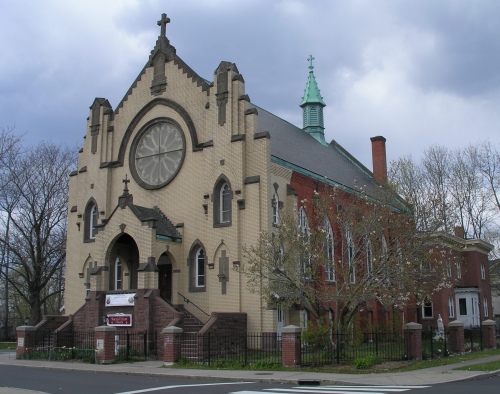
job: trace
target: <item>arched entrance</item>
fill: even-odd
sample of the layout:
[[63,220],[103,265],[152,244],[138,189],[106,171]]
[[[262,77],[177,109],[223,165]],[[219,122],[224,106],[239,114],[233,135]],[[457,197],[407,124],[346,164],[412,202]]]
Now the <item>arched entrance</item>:
[[127,234],[122,234],[115,242],[111,248],[108,259],[109,263],[109,290],[120,290],[137,289],[138,285],[139,250],[136,243],[132,237]]
[[170,302],[172,301],[172,261],[167,253],[163,253],[160,257],[157,265],[159,270],[158,277],[158,287],[160,291],[160,296],[164,299]]

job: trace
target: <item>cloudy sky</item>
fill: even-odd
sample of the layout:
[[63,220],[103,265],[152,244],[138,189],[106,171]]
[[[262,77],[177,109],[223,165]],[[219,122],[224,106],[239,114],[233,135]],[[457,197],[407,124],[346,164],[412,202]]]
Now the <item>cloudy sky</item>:
[[387,138],[388,159],[392,160],[404,155],[419,157],[423,150],[433,144],[460,148],[478,140],[491,140],[497,147],[500,142],[500,1],[493,0],[143,0],[0,0],[0,127],[13,128],[19,133],[26,133],[26,141],[33,144],[42,140],[61,141],[73,146],[81,146],[89,109],[95,97],[106,97],[115,108],[146,62],[159,33],[157,21],[164,12],[172,19],[166,32],[178,55],[202,77],[212,81],[214,70],[222,60],[235,62],[246,83],[246,91],[254,103],[299,126],[302,120],[299,106],[307,78],[309,53],[315,57],[314,72],[325,102],[325,132],[327,141],[335,139],[371,170],[370,136],[382,135]]

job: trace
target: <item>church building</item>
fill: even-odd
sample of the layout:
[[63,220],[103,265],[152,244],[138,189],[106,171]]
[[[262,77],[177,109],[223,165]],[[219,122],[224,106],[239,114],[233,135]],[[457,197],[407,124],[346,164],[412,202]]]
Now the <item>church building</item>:
[[245,278],[237,269],[245,260],[242,246],[258,242],[261,232],[270,230],[277,223],[279,208],[290,205],[298,209],[301,196],[309,194],[320,182],[353,194],[357,184],[365,185],[365,191],[369,196],[387,179],[385,138],[379,136],[371,139],[374,169],[370,171],[334,141],[327,143],[324,136],[323,101],[315,79],[311,55],[305,91],[298,110],[303,112],[303,127],[299,128],[253,104],[246,92],[244,78],[234,63],[222,61],[216,68],[211,82],[201,77],[181,59],[167,37],[166,28],[170,20],[164,13],[159,23],[160,34],[146,64],[115,109],[106,98],[96,98],[90,107],[83,147],[79,152],[78,167],[70,176],[65,297],[65,310],[75,331],[92,329],[104,322],[137,330],[152,329],[160,330],[168,325],[178,325],[188,331],[209,330],[215,327],[236,328],[256,332],[278,332],[286,324],[303,324],[304,315],[297,311],[288,313],[263,305],[261,295],[248,290]]

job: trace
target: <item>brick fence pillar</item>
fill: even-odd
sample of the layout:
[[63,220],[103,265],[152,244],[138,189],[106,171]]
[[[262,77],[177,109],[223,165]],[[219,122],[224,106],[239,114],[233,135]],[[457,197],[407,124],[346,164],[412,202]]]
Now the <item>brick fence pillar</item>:
[[17,338],[17,343],[16,358],[24,358],[26,355],[26,350],[34,345],[34,341],[35,327],[33,326],[20,326],[16,328]]
[[114,363],[115,359],[115,343],[116,327],[108,326],[99,326],[94,329],[95,333],[95,337],[97,357],[96,362],[102,364],[110,364]]
[[450,353],[457,353],[461,354],[465,352],[464,341],[464,323],[458,320],[450,322],[448,327],[449,335],[449,339]]
[[301,364],[301,343],[300,339],[302,328],[292,325],[290,325],[283,328],[281,333],[282,351],[282,366],[287,367],[297,366]]
[[491,320],[486,320],[482,322],[482,340],[483,348],[487,349],[491,349],[496,348],[496,332],[495,321]]
[[422,359],[422,325],[417,323],[412,322],[404,325],[404,331],[406,354],[408,359],[418,360]]
[[162,330],[161,333],[163,337],[163,359],[164,365],[171,365],[176,362],[178,362],[181,356],[181,340],[183,329],[175,326],[170,326],[172,327],[167,327]]

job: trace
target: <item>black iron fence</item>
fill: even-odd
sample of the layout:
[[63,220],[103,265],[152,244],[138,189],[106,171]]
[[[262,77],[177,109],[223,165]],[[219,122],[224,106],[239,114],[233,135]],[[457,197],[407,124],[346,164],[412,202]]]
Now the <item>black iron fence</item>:
[[24,357],[30,359],[44,359],[55,360],[82,359],[91,362],[95,361],[95,349],[94,332],[58,332],[38,331],[33,334],[33,339],[32,346],[27,347],[25,351]]
[[422,330],[422,359],[431,359],[439,357],[446,357],[450,354],[449,341],[449,331],[447,327],[432,327],[432,326]]
[[[64,360],[71,359],[82,359],[91,362],[95,362],[95,334],[93,331],[87,332],[55,332],[39,331],[34,333],[32,346],[27,347],[24,356],[25,358],[34,359]],[[125,361],[137,359],[157,358],[157,331],[117,331],[115,337],[115,353],[117,361]]]
[[215,333],[198,334],[194,333],[183,333],[181,339],[181,364],[202,364],[220,366],[242,367],[252,365],[257,367],[270,368],[281,365],[281,342],[275,333],[260,333],[234,332],[222,333],[219,332]]
[[404,359],[405,353],[404,337],[399,333],[389,333],[369,332],[367,333],[336,333],[332,335],[328,335],[320,336],[309,342],[301,339],[301,365],[319,365],[352,362],[358,359],[371,359],[375,362],[399,360]]
[[157,331],[150,331],[117,331],[115,335],[115,354],[118,361],[122,360],[127,361],[133,359],[142,359],[155,358],[157,354]]

